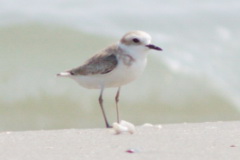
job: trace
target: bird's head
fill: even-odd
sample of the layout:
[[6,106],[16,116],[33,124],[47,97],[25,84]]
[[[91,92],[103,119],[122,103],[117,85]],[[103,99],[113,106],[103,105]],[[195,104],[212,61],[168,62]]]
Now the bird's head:
[[155,45],[151,44],[151,37],[148,33],[141,31],[132,31],[125,34],[120,41],[120,46],[121,46],[126,49],[127,48],[128,48],[135,51],[141,52],[145,52],[150,50],[151,49],[161,51],[163,50],[159,47]]

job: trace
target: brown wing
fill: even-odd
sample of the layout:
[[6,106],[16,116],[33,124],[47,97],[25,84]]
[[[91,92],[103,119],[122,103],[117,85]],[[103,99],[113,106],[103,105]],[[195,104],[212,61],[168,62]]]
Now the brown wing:
[[112,54],[108,55],[97,54],[99,55],[96,55],[90,59],[83,65],[79,67],[73,69],[69,71],[72,75],[90,75],[101,74],[105,74],[110,72],[116,67],[118,63],[116,55]]

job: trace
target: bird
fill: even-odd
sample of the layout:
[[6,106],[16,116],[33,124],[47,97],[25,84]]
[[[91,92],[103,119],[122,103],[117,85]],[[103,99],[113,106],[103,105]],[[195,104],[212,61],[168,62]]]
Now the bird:
[[147,33],[143,31],[137,30],[135,31],[131,31],[124,34],[122,38],[117,42],[113,44],[98,52],[84,63],[80,66],[63,72],[58,73],[57,76],[70,78],[74,80],[83,87],[90,89],[100,89],[100,94],[98,99],[99,103],[103,116],[106,128],[111,128],[106,115],[103,104],[103,93],[105,88],[118,88],[115,97],[115,101],[117,118],[117,122],[120,123],[119,110],[119,106],[118,106],[121,87],[133,81],[139,77],[145,69],[147,62],[147,56],[150,50],[162,51],[162,49],[155,45],[151,44],[151,36]]

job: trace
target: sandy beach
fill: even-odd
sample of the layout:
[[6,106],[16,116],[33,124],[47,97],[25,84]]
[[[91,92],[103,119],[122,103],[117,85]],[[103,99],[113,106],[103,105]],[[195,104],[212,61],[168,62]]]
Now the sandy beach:
[[117,135],[110,129],[76,129],[41,131],[9,132],[0,132],[0,159],[3,160],[83,160],[92,160],[96,159],[105,160],[126,160],[131,159],[158,160],[185,160],[189,159],[194,160],[211,160],[215,159],[220,160],[238,160],[240,156],[240,122],[221,122],[174,124],[160,126],[162,127],[152,126],[138,126],[135,133],[133,134],[126,133]]

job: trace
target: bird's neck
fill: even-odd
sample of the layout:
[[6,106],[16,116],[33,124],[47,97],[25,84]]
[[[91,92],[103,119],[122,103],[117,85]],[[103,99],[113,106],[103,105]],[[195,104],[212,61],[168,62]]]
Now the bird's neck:
[[139,59],[146,59],[147,55],[147,50],[144,49],[144,48],[137,46],[128,46],[120,44],[119,43],[119,47],[122,51],[122,53],[126,54],[132,57],[137,60],[137,59],[141,60]]

